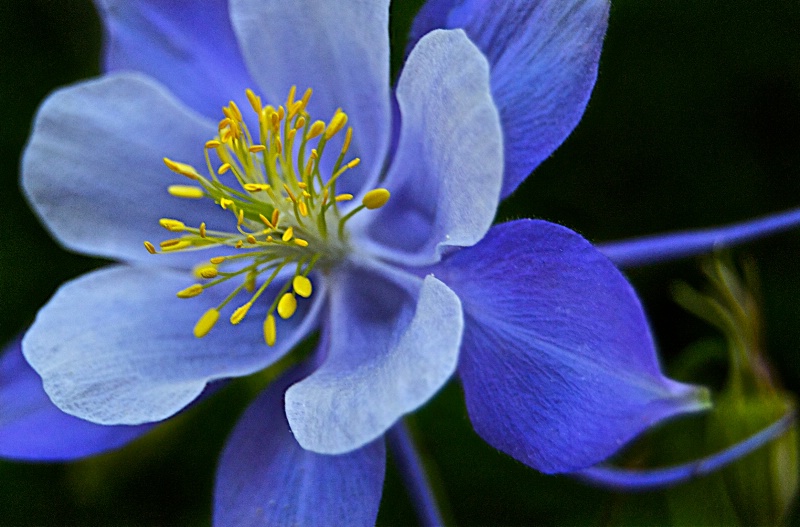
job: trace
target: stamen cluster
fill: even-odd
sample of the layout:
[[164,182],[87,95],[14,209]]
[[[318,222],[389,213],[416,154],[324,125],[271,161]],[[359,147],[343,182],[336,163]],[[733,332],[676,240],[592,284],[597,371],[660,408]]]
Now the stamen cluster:
[[347,129],[330,177],[323,179],[320,160],[330,140],[345,129],[348,118],[339,108],[329,121],[312,121],[306,110],[313,91],[308,88],[301,99],[295,100],[296,88],[292,86],[284,106],[264,106],[259,96],[247,89],[246,96],[257,119],[258,133],[256,141],[237,105],[232,101],[222,109],[224,117],[218,124],[218,136],[206,142],[204,152],[209,176],[203,176],[191,165],[165,158],[164,162],[170,170],[193,181],[192,185],[173,185],[167,188],[170,195],[191,200],[208,198],[233,215],[236,231],[210,230],[204,222],[195,227],[173,218],[162,218],[159,225],[182,236],[161,241],[158,248],[148,241],[143,243],[151,254],[211,248],[230,248],[227,254],[213,257],[194,270],[200,281],[176,293],[179,298],[194,298],[208,288],[233,279],[242,280],[221,303],[201,316],[194,328],[194,335],[201,339],[215,326],[222,309],[244,291],[251,293],[250,299],[232,312],[230,322],[235,325],[241,322],[252,306],[284,268],[294,267],[294,276],[283,285],[269,306],[263,327],[265,342],[271,346],[277,341],[275,312],[283,319],[289,319],[297,309],[297,296],[309,298],[313,289],[309,275],[316,265],[328,265],[344,257],[348,249],[345,224],[357,211],[382,207],[389,198],[389,192],[381,187],[366,193],[361,204],[342,215],[338,204],[354,199],[352,194],[336,193],[337,179],[361,161],[357,157],[345,162],[353,134],[352,127]]

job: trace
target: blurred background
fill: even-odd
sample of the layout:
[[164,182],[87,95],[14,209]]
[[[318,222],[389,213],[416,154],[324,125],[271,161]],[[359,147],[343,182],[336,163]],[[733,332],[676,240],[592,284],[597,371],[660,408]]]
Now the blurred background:
[[[502,207],[497,220],[534,216],[568,226],[595,242],[743,220],[800,205],[800,4],[794,0],[730,0],[723,2],[616,0],[613,4],[597,85],[583,120],[571,136]],[[544,476],[491,449],[471,429],[457,382],[452,382],[413,418],[412,424],[430,466],[448,518],[453,525],[626,525],[747,524],[760,517],[741,510],[775,506],[775,494],[792,479],[770,466],[764,453],[751,459],[747,471],[735,470],[671,491],[625,494],[594,489],[565,477]],[[0,525],[209,525],[214,471],[224,440],[252,393],[246,385],[235,384],[214,399],[120,451],[72,464],[29,464],[0,461]],[[63,251],[42,229],[18,189],[18,163],[37,105],[54,88],[99,74],[100,25],[90,0],[0,0],[0,182],[0,341],[7,342],[24,329],[60,283],[105,263]],[[682,380],[704,383],[723,394],[728,370],[722,333],[675,303],[672,292],[677,281],[705,290],[707,282],[696,259],[627,271],[650,317],[666,370]],[[762,347],[783,387],[795,395],[800,387],[800,231],[772,237],[732,251],[731,262],[752,261],[759,277],[756,297],[764,323]],[[717,428],[700,416],[669,424],[640,440],[620,462],[650,466],[681,461],[712,452],[724,429],[739,418],[723,414]],[[378,522],[383,525],[413,525],[417,521],[396,472],[390,463]],[[406,32],[421,0],[394,1],[391,26],[395,73],[401,64]],[[800,525],[798,506],[792,502],[784,519],[790,525]],[[787,456],[783,467],[797,475],[796,459]],[[748,498],[734,492],[739,487],[760,490]]]

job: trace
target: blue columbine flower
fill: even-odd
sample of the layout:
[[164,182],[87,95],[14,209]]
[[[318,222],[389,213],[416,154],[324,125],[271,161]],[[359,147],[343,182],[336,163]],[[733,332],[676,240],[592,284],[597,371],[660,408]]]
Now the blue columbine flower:
[[[211,381],[250,374],[274,363],[318,327],[321,341],[309,364],[288,373],[254,401],[231,436],[220,463],[214,518],[220,525],[371,523],[377,513],[384,471],[383,434],[405,414],[424,404],[456,371],[461,379],[472,424],[485,441],[540,471],[567,472],[596,464],[656,421],[704,407],[704,391],[668,380],[661,374],[646,320],[633,289],[609,260],[573,231],[544,221],[522,220],[491,227],[498,202],[561,143],[581,116],[593,84],[608,11],[606,0],[506,2],[434,0],[425,5],[413,27],[414,42],[394,92],[389,85],[388,0],[301,1],[245,0],[159,3],[97,0],[107,31],[106,76],[58,91],[41,106],[23,162],[23,188],[45,224],[67,248],[122,262],[66,283],[39,314],[21,346],[53,402],[65,412],[102,425],[138,425],[168,418],[196,399]],[[0,446],[20,437],[0,426]],[[4,368],[25,370],[13,355]]]

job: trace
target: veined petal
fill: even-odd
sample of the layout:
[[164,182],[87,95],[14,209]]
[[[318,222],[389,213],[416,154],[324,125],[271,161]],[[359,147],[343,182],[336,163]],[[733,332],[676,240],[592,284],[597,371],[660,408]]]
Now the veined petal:
[[0,457],[25,461],[68,461],[101,453],[121,447],[152,429],[152,425],[128,426],[105,426],[92,423],[64,413],[51,402],[42,387],[41,379],[25,360],[21,351],[20,338],[8,345],[0,357]]
[[793,209],[788,211],[734,224],[713,228],[681,231],[599,244],[597,248],[619,267],[630,267],[658,263],[710,252],[755,240],[760,238],[800,227],[800,209]]
[[545,159],[564,141],[578,123],[584,111],[596,79],[602,41],[606,30],[609,6],[608,0],[430,0],[413,24],[411,35],[412,43],[434,28],[462,28],[487,57],[491,65],[492,94],[500,112],[505,140],[505,176],[501,196],[507,196]]
[[385,447],[381,438],[351,453],[333,456],[314,453],[304,449],[297,443],[287,422],[283,409],[283,394],[288,383],[282,379],[263,392],[246,411],[230,437],[220,460],[215,489],[214,526],[332,526],[337,525],[372,526],[376,520],[382,491],[385,467]]
[[[219,304],[229,291],[217,285],[194,299],[178,299],[175,293],[191,283],[189,274],[160,269],[117,266],[96,271],[63,285],[41,310],[23,341],[23,351],[30,364],[43,379],[45,390],[55,404],[65,412],[102,424],[135,424],[161,420],[174,414],[198,396],[208,382],[216,379],[246,375],[269,365],[289,350],[314,327],[325,292],[319,290],[309,302],[301,302],[295,315],[288,321],[278,320],[277,332],[280,337],[272,348],[264,343],[262,327],[268,301],[256,303],[240,324],[233,329],[224,318],[201,340],[193,336],[194,325],[206,310]],[[274,298],[280,283],[265,291],[265,298]]]
[[231,215],[210,203],[205,207],[168,195],[168,185],[188,183],[186,179],[173,173],[164,165],[163,158],[167,157],[194,165],[200,171],[206,166],[203,151],[204,142],[216,134],[216,126],[184,107],[161,86],[140,74],[122,72],[57,91],[44,102],[38,112],[22,163],[22,188],[43,222],[58,240],[72,250],[98,256],[131,261],[159,262],[163,265],[188,266],[198,262],[197,254],[177,252],[155,258],[144,249],[142,241],[164,239],[165,231],[159,225],[159,218],[172,217],[196,227],[205,220],[211,226],[231,224]]
[[503,169],[502,140],[499,118],[490,93],[488,63],[462,31],[437,30],[422,39],[408,58],[397,87],[397,97],[401,113],[401,132],[396,156],[384,185],[393,194],[388,203],[371,217],[366,229],[375,251],[384,256],[406,264],[418,265],[436,262],[445,246],[469,246],[481,239],[490,226],[497,208]]
[[104,64],[106,71],[139,71],[157,79],[188,106],[211,119],[217,119],[221,108],[232,98],[243,98],[245,89],[255,87],[245,67],[230,23],[227,0],[204,0],[200,3],[193,0],[95,0],[105,29]]
[[374,440],[391,427],[398,418],[422,405],[449,379],[456,367],[463,322],[459,300],[449,288],[432,276],[401,285],[374,271],[363,269],[349,269],[338,273],[331,279],[330,322],[330,344],[325,361],[312,375],[289,388],[286,394],[286,413],[295,438],[306,449],[325,454],[338,454],[352,451]]
[[[340,107],[349,117],[348,122],[353,128],[351,153],[361,158],[362,165],[342,178],[337,188],[346,192],[357,193],[367,179],[375,179],[383,165],[389,140],[391,118],[389,74],[389,0],[341,0],[324,2],[307,0],[289,2],[282,0],[231,0],[231,18],[249,69],[270,102],[276,106],[283,103],[291,86],[297,85],[298,99],[308,87],[315,91],[309,105],[309,113],[316,119],[329,120]],[[336,152],[341,147],[343,134],[338,134],[326,147]]]
[[573,471],[602,461],[647,427],[680,413],[703,409],[707,404],[705,390],[669,380],[662,375],[645,316],[633,289],[610,261],[574,232],[544,221],[522,220],[495,226],[481,243],[454,254],[433,271],[459,295],[465,309],[465,332],[459,368],[469,414],[475,430],[490,444],[542,472]]

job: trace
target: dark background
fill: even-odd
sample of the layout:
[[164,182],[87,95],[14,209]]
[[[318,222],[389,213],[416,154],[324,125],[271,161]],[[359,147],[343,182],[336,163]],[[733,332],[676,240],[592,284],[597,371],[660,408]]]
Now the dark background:
[[[617,0],[613,6],[596,88],[583,121],[562,147],[548,159],[501,209],[498,220],[533,216],[561,223],[598,242],[651,233],[737,221],[800,205],[800,4],[795,0],[661,1]],[[24,329],[60,283],[104,263],[64,252],[42,229],[19,192],[18,162],[36,106],[54,88],[99,74],[100,28],[90,0],[0,0],[0,221],[0,341],[7,341]],[[234,385],[218,398],[121,451],[78,463],[42,465],[0,462],[0,525],[209,525],[214,467],[225,437],[251,395],[246,386]],[[449,518],[457,525],[536,524],[666,525],[674,522],[674,496],[663,492],[624,496],[592,489],[562,477],[542,476],[486,446],[471,430],[457,383],[452,383],[412,419],[432,468]],[[734,257],[753,256],[759,269],[767,331],[765,347],[785,386],[796,394],[800,384],[800,324],[796,323],[800,305],[800,233],[794,231],[736,249]],[[670,297],[670,286],[677,278],[702,286],[696,260],[629,270],[649,314],[667,369],[683,349],[700,339],[718,337],[713,329],[680,309]],[[413,524],[416,520],[395,471],[390,464],[379,521],[385,525]],[[654,452],[651,460],[687,458],[706,450],[688,426],[666,426],[657,445],[674,445],[671,452]],[[397,69],[410,19],[422,1],[394,1],[392,27]],[[680,494],[687,508],[708,506],[702,492]],[[719,365],[705,380],[717,386],[724,373]],[[796,505],[788,522],[800,524]]]

